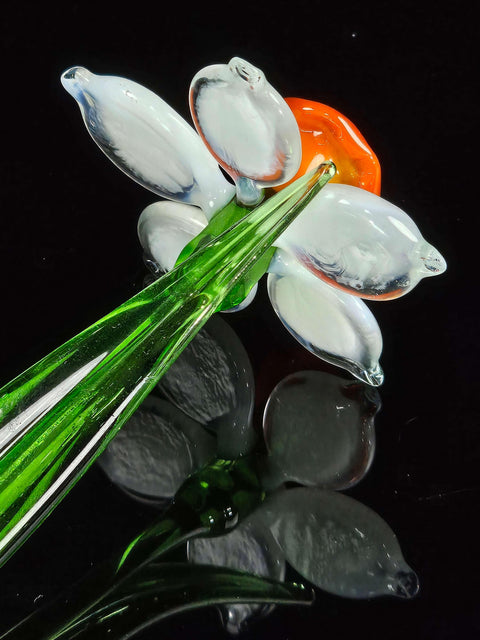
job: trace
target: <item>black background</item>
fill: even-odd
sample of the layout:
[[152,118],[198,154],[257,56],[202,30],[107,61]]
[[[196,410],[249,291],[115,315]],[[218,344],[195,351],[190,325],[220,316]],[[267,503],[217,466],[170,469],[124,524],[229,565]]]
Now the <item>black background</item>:
[[[421,590],[415,601],[378,600],[355,603],[319,593],[313,608],[284,608],[251,625],[242,637],[287,640],[318,637],[473,638],[480,632],[477,516],[480,496],[477,363],[478,233],[478,160],[473,148],[477,116],[475,58],[477,34],[472,3],[300,2],[156,6],[139,3],[112,6],[72,3],[57,11],[20,2],[5,4],[2,15],[1,107],[2,113],[0,249],[1,297],[0,384],[5,382],[135,292],[145,273],[136,234],[137,215],[156,197],[129,180],[101,155],[84,129],[77,107],[59,84],[60,72],[76,63],[97,72],[129,77],[151,88],[188,119],[187,92],[191,77],[202,67],[240,55],[262,69],[280,93],[326,102],[354,121],[374,149],[382,165],[382,196],[411,214],[427,239],[443,253],[449,265],[446,275],[425,281],[404,299],[371,305],[384,334],[382,409],[377,421],[378,448],[369,476],[350,493],[377,511],[395,530],[407,560],[420,576]],[[32,611],[132,536],[152,514],[123,495],[94,467],[11,561],[0,570],[0,630]],[[302,369],[323,369],[323,365],[298,346],[277,321],[267,303],[264,286],[251,308],[227,319],[247,348],[257,379],[257,421],[270,390],[285,374]],[[140,638],[226,638],[213,609],[172,619],[143,633]]]

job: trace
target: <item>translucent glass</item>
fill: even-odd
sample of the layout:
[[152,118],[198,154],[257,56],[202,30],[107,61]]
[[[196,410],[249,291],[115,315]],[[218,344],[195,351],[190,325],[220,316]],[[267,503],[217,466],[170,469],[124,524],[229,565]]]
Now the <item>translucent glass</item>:
[[375,318],[363,301],[327,284],[302,267],[296,260],[284,252],[276,251],[274,260],[269,267],[268,292],[273,307],[281,321],[292,335],[305,347],[320,358],[343,368],[365,382],[374,386],[382,384],[384,375],[379,363],[382,346],[382,336]]
[[137,227],[139,240],[146,256],[156,267],[157,272],[165,272],[170,270],[174,267],[178,257],[185,246],[206,227],[208,220],[200,208],[185,204],[168,201],[160,201],[150,205],[143,210],[139,218]]
[[121,77],[96,75],[83,67],[72,67],[63,73],[61,80],[64,87],[78,102],[85,124],[92,137],[104,153],[125,173],[146,188],[161,196],[200,206],[208,217],[222,207],[233,197],[234,189],[225,179],[215,161],[193,129],[175,111],[153,92],[133,81]]
[[252,426],[252,417],[254,401],[254,376],[248,356],[236,333],[220,317],[212,317],[159,382],[157,389],[168,399],[190,417],[216,435],[218,456],[229,458],[235,458],[250,451],[256,440],[255,432]]
[[150,395],[119,432],[97,461],[110,479],[110,480],[138,498],[160,502],[173,497],[186,478],[215,456],[217,447],[215,437],[207,433],[204,428],[168,402]]
[[417,576],[405,562],[396,536],[384,520],[369,508],[357,501],[340,493],[322,489],[301,487],[279,492],[266,500],[257,513],[269,526],[274,536],[286,555],[286,559],[299,573],[321,589],[336,595],[352,598],[366,598],[387,595],[409,598],[415,595],[419,588]]
[[240,303],[232,307],[223,309],[225,308],[219,309],[224,313],[235,313],[243,310],[249,306],[254,300],[258,290],[258,283],[255,283],[246,296]]
[[320,371],[302,371],[283,378],[270,395],[263,415],[263,429],[268,452],[267,465],[269,487],[274,487],[291,480],[306,486],[320,486],[330,489],[347,489],[358,483],[366,474],[374,457],[375,442],[374,418],[380,407],[380,398],[378,392],[365,384]]
[[238,200],[245,204],[253,204],[261,198],[260,188],[278,185],[291,179],[297,172],[301,158],[301,144],[298,126],[290,109],[278,92],[268,83],[262,71],[244,60],[236,57],[231,59],[229,63],[209,66],[199,71],[193,78],[190,89],[190,104],[195,126],[217,160],[236,182]]
[[330,106],[315,101],[298,98],[286,98],[285,100],[291,109],[299,126],[302,144],[302,162],[296,177],[305,173],[327,160],[334,161],[338,173],[332,179],[332,183],[350,184],[380,195],[381,177],[381,171],[378,159],[360,131],[346,116]]
[[[195,538],[188,542],[187,551],[189,560],[196,564],[212,565],[226,567],[282,582],[285,576],[285,560],[282,552],[269,530],[260,524],[255,517],[250,517],[231,532],[223,536],[214,538]],[[223,608],[223,618],[226,629],[233,634],[240,633],[246,622],[253,615],[261,613],[266,615],[272,607],[262,607],[258,605],[239,604],[233,604]]]
[[[249,213],[250,209],[239,205],[234,199],[212,217],[207,226],[184,247],[177,261],[178,265],[197,249],[217,237],[227,229],[238,222]],[[234,311],[245,307],[254,297],[254,288],[261,276],[266,273],[271,259],[275,252],[273,246],[255,265],[249,273],[238,282],[219,307],[219,311]],[[328,181],[335,172],[334,165],[324,165],[324,179]]]
[[[163,201],[154,203],[143,210],[138,223],[138,234],[145,256],[145,261],[155,276],[171,269],[190,255],[197,248],[210,241],[245,216],[250,211],[232,201],[219,211],[208,221],[203,212],[197,207],[173,202]],[[264,273],[269,262],[268,254],[262,260],[259,267],[255,268],[249,278],[242,285],[238,284],[222,304],[220,310],[227,312],[237,312],[248,306],[254,299],[257,288],[255,279]],[[273,255],[274,248],[268,253]]]
[[[137,534],[125,548],[97,566],[80,581],[75,583],[55,600],[14,627],[7,636],[29,640],[37,640],[40,629],[43,638],[104,637],[113,631],[110,622],[116,626],[116,638],[148,621],[156,610],[160,619],[196,601],[205,605],[206,601],[201,598],[197,600],[190,589],[199,590],[198,576],[203,573],[203,589],[210,594],[208,604],[230,602],[234,593],[248,593],[254,602],[271,602],[274,594],[289,601],[294,598],[304,602],[312,602],[312,593],[300,586],[274,584],[272,581],[225,571],[223,579],[221,571],[202,571],[185,563],[176,566],[176,571],[169,570],[168,564],[156,565],[164,554],[185,543],[194,536],[221,535],[234,527],[251,513],[265,497],[249,457],[234,461],[216,459],[189,477],[178,490],[171,505],[145,529]],[[218,591],[214,590],[214,578],[219,578]],[[150,593],[155,596],[152,601],[143,598]],[[255,593],[255,585],[266,588]],[[105,618],[109,621],[105,629]]]
[[424,240],[418,228],[411,218],[399,208],[370,192],[349,185],[329,184],[277,241],[275,245],[289,252],[314,274],[327,282],[358,296],[379,300],[391,299],[407,293],[423,278],[440,274],[446,269],[445,261],[438,251]]
[[[183,563],[156,563],[143,568],[136,577],[111,594],[95,608],[61,629],[55,630],[50,637],[42,635],[43,640],[89,640],[93,638],[110,638],[117,640],[130,638],[169,617],[197,609],[234,601],[242,603],[274,603],[284,605],[312,605],[314,593],[298,584],[286,584],[220,567],[194,566]],[[20,629],[21,640],[38,640],[38,624],[37,615]],[[243,604],[229,607],[235,616],[237,610],[250,609],[258,605]],[[153,636],[162,638],[161,629],[152,629]],[[227,628],[234,633],[234,621]]]
[[186,261],[41,360],[1,389],[0,397],[0,563],[4,562],[46,517],[98,456],[220,304],[239,278],[250,272],[258,259],[270,249],[272,243],[325,183],[323,169],[300,179],[250,213],[248,217],[199,250]]

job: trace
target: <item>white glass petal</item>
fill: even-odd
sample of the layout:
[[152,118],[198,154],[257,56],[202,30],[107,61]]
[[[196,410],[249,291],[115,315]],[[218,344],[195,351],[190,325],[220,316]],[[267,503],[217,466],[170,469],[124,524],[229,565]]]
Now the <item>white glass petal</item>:
[[112,441],[98,461],[110,480],[132,494],[141,498],[158,501],[173,497],[186,478],[215,455],[216,447],[216,439],[206,432],[204,428],[169,403],[150,395],[128,421]]
[[147,258],[155,263],[160,271],[164,272],[172,269],[179,255],[186,244],[202,231],[209,222],[201,209],[190,205],[167,201],[160,201],[150,205],[143,210],[138,221],[138,236]]
[[[160,201],[150,205],[142,211],[137,226],[138,236],[143,249],[147,263],[156,276],[172,269],[184,247],[208,225],[208,219],[200,208],[186,204],[168,201]],[[257,290],[257,284],[252,289],[243,301],[238,305],[222,312],[227,313],[233,313],[245,309],[254,300]]]
[[[235,530],[225,535],[214,538],[197,538],[189,541],[187,549],[188,559],[194,563],[226,567],[283,582],[285,575],[285,563],[283,554],[270,531],[254,519],[250,519],[241,523]],[[243,605],[230,605],[224,608],[224,622],[227,630],[231,633],[237,635],[243,628],[248,618],[260,612],[265,614],[271,610],[272,606],[252,605]]]
[[218,317],[212,317],[169,369],[158,385],[158,389],[173,403],[193,419],[217,435],[218,456],[229,458],[235,458],[250,451],[256,440],[256,435],[252,425],[252,419],[254,396],[254,380],[252,368],[247,354],[236,334],[225,321]]
[[262,71],[240,58],[234,57],[229,63],[209,66],[198,72],[193,79],[190,88],[190,105],[195,126],[218,161],[235,181],[237,188],[237,197],[243,204],[255,204],[261,197],[260,188],[278,185],[291,179],[297,173],[301,159],[301,141],[297,123],[289,107],[277,91],[268,83]]
[[143,186],[161,196],[200,206],[209,217],[233,198],[234,189],[225,179],[215,161],[208,152],[198,135],[175,111],[153,92],[135,82],[121,77],[96,75],[82,67],[72,67],[63,73],[61,80],[64,87],[77,101],[89,132],[102,151],[124,172]]
[[266,500],[257,513],[269,527],[285,554],[287,560],[299,573],[321,589],[336,595],[352,598],[367,598],[384,595],[390,595],[406,598],[413,597],[418,591],[418,578],[404,560],[397,538],[382,518],[369,508],[357,501],[338,492],[302,487],[279,492]]
[[268,454],[266,469],[269,486],[277,487],[287,481],[294,481],[305,486],[319,486],[330,489],[347,489],[358,483],[367,473],[374,455],[375,445],[374,418],[380,407],[380,397],[375,389],[358,381],[351,381],[326,372],[314,371],[302,371],[286,377],[278,384],[270,395],[264,412],[263,427]]
[[274,309],[285,326],[300,343],[320,358],[343,368],[365,382],[375,387],[383,383],[383,373],[378,360],[382,350],[382,336],[378,325],[373,315],[362,300],[328,285],[305,269],[293,258],[278,249],[269,267],[268,286],[268,293]]
[[399,208],[371,192],[350,185],[328,184],[307,206],[300,216],[293,222],[275,244],[294,255],[300,262],[319,277],[349,292],[363,297],[380,300],[397,297],[410,291],[422,278],[442,273],[446,268],[445,261],[438,251],[424,240],[418,228],[411,218]]

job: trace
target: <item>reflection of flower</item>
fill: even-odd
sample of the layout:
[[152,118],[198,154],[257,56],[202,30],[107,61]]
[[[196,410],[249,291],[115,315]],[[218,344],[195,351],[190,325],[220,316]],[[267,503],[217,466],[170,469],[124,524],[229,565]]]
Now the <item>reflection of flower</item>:
[[[373,458],[375,446],[374,419],[381,405],[378,391],[364,384],[320,371],[303,371],[283,378],[269,395],[263,416],[263,434],[254,447],[251,408],[254,400],[253,375],[247,355],[236,335],[222,319],[216,316],[209,321],[166,374],[159,385],[109,446],[100,463],[109,478],[135,499],[161,505],[178,491],[188,473],[196,474],[208,457],[225,454],[225,444],[231,459],[255,451],[246,459],[267,495],[266,500],[225,536],[189,539],[187,549],[188,560],[196,564],[223,566],[283,581],[289,566],[325,592],[350,598],[367,598],[386,595],[409,598],[418,591],[418,578],[406,563],[395,535],[379,515],[358,501],[338,493],[358,483],[367,473]],[[252,615],[270,611],[268,607],[230,604],[223,608],[223,621],[230,632],[237,634]]]
[[[377,159],[356,127],[341,114],[321,104],[297,99],[284,100],[267,81],[261,71],[237,57],[227,65],[211,65],[196,74],[190,88],[190,108],[199,136],[181,117],[152,92],[129,80],[108,76],[97,76],[78,66],[62,74],[63,85],[78,100],[88,131],[107,156],[131,177],[156,194],[175,202],[161,201],[146,207],[139,220],[139,238],[150,262],[163,271],[172,268],[187,243],[214,224],[216,235],[232,224],[232,216],[222,217],[236,193],[237,215],[243,215],[264,197],[263,188],[279,188],[319,161],[331,158],[338,166],[338,177],[347,184],[328,184],[276,242],[277,250],[269,268],[268,291],[275,311],[289,331],[313,353],[344,368],[371,385],[380,385],[384,375],[378,362],[383,344],[378,324],[362,299],[386,300],[409,292],[421,278],[443,272],[446,264],[440,254],[423,239],[415,223],[403,211],[379,197],[380,173]],[[223,177],[218,164],[230,175],[236,189]],[[248,305],[255,295],[255,286],[240,307]]]

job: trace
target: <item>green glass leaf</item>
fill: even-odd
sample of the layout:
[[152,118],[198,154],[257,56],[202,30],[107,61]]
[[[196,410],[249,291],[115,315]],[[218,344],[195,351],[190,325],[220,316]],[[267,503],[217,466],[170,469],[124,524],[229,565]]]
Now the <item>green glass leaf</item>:
[[220,305],[227,295],[269,249],[274,241],[334,174],[335,169],[330,163],[301,178],[265,202],[211,242],[198,250],[180,265],[56,350],[5,386],[0,393],[0,565],[6,560],[51,511],[92,463],[148,394],[175,359]]

